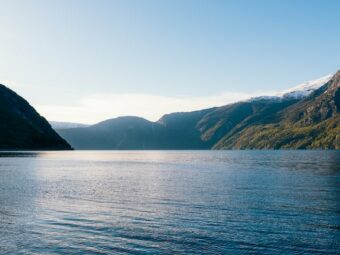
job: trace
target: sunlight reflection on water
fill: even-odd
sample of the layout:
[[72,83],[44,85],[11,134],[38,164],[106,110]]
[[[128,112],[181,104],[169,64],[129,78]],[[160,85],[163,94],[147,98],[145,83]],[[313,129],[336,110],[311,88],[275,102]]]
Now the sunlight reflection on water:
[[73,151],[69,152],[0,152],[0,254],[160,254],[254,254],[289,254],[293,253],[320,254],[337,254],[339,248],[339,227],[340,151],[335,151]]

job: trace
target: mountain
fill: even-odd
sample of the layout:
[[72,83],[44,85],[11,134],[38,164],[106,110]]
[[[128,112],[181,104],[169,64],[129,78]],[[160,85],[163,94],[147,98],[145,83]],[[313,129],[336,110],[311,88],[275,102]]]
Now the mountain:
[[[104,121],[94,125],[84,128],[60,129],[56,131],[69,142],[76,149],[136,149],[204,149],[204,143],[200,138],[198,132],[191,134],[192,128],[191,126],[187,128],[185,124],[189,124],[191,116],[196,114],[191,112],[187,118],[182,119],[179,115],[174,119],[169,116],[164,116],[164,119],[157,122],[151,122],[145,119],[131,116],[121,117]],[[173,123],[179,120],[181,120],[177,123]]]
[[256,126],[260,124],[264,124],[277,121],[277,117],[276,114],[284,109],[297,102],[297,99],[277,100],[260,99],[237,103],[218,108],[214,111],[204,116],[197,124],[197,126],[201,133],[201,139],[209,143],[212,148],[221,149],[222,147],[217,147],[221,140],[223,140],[230,135],[233,135],[249,126]]
[[310,93],[309,95],[277,112],[269,115],[273,119],[268,122],[264,121],[264,116],[256,123],[248,123],[246,118],[242,124],[227,134],[214,145],[215,149],[289,149],[340,149],[340,71],[338,71],[327,83]]
[[66,139],[77,149],[129,149],[133,148],[138,149],[150,149],[161,143],[162,133],[162,127],[156,123],[153,123],[142,118],[134,117],[119,117],[119,118],[107,120],[91,126],[83,128],[62,129],[56,130],[60,135]]
[[49,122],[53,129],[63,129],[78,128],[87,127],[91,125],[78,123],[68,122],[63,122],[53,121],[49,121]]
[[24,99],[8,88],[0,84],[0,150],[66,150],[71,149],[71,146],[55,132],[47,121],[37,113],[35,109]]
[[291,97],[299,99],[303,98],[309,95],[314,91],[318,89],[323,85],[327,83],[332,77],[334,75],[328,75],[321,78],[303,83],[296,86],[290,89],[284,91],[278,94],[278,96],[283,97]]
[[340,104],[340,70],[335,75],[324,77],[320,79],[302,84],[292,89],[271,97],[260,97],[219,107],[190,112],[173,113],[165,115],[155,123],[136,117],[122,117],[105,121],[89,127],[57,130],[61,136],[71,143],[76,149],[340,149],[340,124],[339,120]]

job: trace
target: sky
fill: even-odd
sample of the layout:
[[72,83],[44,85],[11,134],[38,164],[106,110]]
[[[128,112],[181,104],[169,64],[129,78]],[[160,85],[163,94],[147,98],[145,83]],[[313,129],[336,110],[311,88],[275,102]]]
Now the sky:
[[26,99],[48,120],[77,122],[90,124],[118,116],[135,115],[156,121],[162,114],[178,111],[187,111],[222,105],[255,96],[272,94],[292,87],[300,83],[333,73],[340,68],[340,1],[326,0],[229,0],[96,0],[0,0],[0,82],[14,90]]

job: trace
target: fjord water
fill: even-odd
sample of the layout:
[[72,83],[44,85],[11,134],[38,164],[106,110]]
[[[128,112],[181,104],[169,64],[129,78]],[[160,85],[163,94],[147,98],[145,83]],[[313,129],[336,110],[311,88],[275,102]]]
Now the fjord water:
[[339,234],[340,186],[340,151],[73,151],[69,152],[0,152],[0,254],[336,254],[340,251]]

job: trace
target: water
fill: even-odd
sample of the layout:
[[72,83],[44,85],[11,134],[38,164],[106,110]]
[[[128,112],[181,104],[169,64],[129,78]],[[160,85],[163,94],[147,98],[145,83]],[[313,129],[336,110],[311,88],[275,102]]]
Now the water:
[[172,151],[83,151],[66,152],[0,153],[0,254],[339,254],[340,206],[340,151]]

